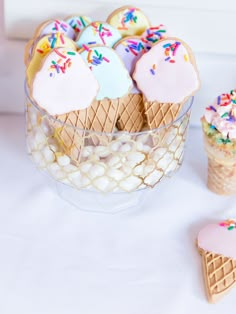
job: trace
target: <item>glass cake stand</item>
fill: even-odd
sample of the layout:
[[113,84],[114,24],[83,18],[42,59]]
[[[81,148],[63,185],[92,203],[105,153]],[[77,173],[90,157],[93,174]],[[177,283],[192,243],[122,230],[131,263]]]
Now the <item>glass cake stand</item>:
[[189,121],[193,100],[193,96],[184,104],[178,118],[168,125],[156,129],[133,133],[122,132],[102,133],[80,129],[70,124],[78,118],[75,113],[70,113],[63,122],[47,114],[32,101],[26,88],[26,100],[25,104],[27,132],[26,132],[28,152],[36,166],[53,178],[59,195],[80,209],[88,211],[95,211],[112,213],[132,207],[141,205],[150,191],[157,186],[167,177],[171,177],[180,167],[183,160],[185,143],[188,130]]

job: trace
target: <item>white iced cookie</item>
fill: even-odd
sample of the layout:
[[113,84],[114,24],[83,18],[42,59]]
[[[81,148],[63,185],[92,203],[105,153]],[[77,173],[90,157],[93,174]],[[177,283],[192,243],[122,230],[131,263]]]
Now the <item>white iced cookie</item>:
[[45,57],[41,69],[36,74],[30,87],[31,96],[38,106],[45,110],[51,115],[59,115],[71,112],[72,111],[85,109],[90,106],[97,94],[99,89],[99,85],[95,77],[78,53],[70,49],[64,48],[56,48]]
[[76,38],[75,37],[75,32],[73,28],[65,21],[57,19],[53,20],[49,20],[44,22],[40,24],[36,30],[34,37],[42,37],[42,36],[54,33],[58,33],[58,32],[62,33],[68,37],[72,39]]
[[110,47],[113,47],[115,43],[121,39],[121,36],[117,29],[116,29],[107,23],[105,22],[99,22],[95,21],[97,22],[93,22],[81,31],[76,40],[76,43],[79,48],[82,48],[84,44],[85,45],[102,45]]
[[110,24],[114,27],[121,33],[122,37],[136,35],[141,35],[151,25],[148,19],[143,12],[139,9],[135,7],[129,6],[125,6],[117,9],[108,16],[107,21]]
[[200,88],[200,82],[194,58],[190,49],[183,41],[176,38],[168,38],[157,42],[147,53],[146,53],[139,59],[136,65],[133,77],[136,82],[138,87],[142,92],[147,100],[151,102],[156,101],[160,103],[180,103],[195,93]]
[[132,80],[122,61],[115,51],[109,47],[101,46],[94,46],[92,47],[86,47],[80,52],[82,57],[89,67],[99,83],[100,89],[96,99],[99,100],[106,98],[114,99],[122,97],[128,93],[132,86]]

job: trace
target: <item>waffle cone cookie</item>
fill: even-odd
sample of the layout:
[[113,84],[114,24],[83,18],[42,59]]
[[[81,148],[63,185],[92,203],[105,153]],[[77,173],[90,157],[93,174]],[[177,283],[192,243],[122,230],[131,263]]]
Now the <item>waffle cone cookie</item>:
[[119,130],[130,132],[138,132],[142,129],[144,122],[144,112],[143,99],[141,94],[128,94],[127,96],[123,97],[119,107],[119,111],[118,115],[117,126]]
[[84,141],[85,129],[87,124],[88,118],[88,108],[83,110],[71,112],[67,114],[56,116],[54,121],[50,123],[52,128],[54,129],[54,136],[57,141],[59,145],[66,154],[69,155],[74,162],[80,162],[80,152],[84,145]]
[[43,60],[41,67],[36,73],[33,79],[30,88],[31,95],[35,102],[40,108],[48,113],[49,124],[53,130],[54,135],[62,151],[66,152],[71,157],[73,161],[79,161],[80,157],[80,152],[84,142],[84,134],[88,119],[88,108],[96,96],[99,88],[98,82],[79,54],[68,48],[56,48],[51,51]]
[[144,101],[144,107],[147,123],[150,129],[154,129],[158,128],[162,126],[165,126],[173,122],[178,116],[184,104],[184,103],[177,104],[175,103],[164,103],[152,102]]
[[[88,113],[88,119],[87,128],[93,131],[109,133],[113,132],[116,124],[121,107],[126,100],[126,96],[132,87],[132,80],[129,74],[121,60],[114,50],[108,47],[96,45],[96,46],[85,47],[80,50],[80,54],[91,70],[99,83],[100,87],[98,95],[89,108]],[[106,138],[105,133],[102,139]],[[101,135],[97,136],[101,139]],[[93,138],[96,138],[95,134]]]
[[167,38],[158,41],[155,45],[138,60],[133,75],[134,80],[137,82],[137,86],[143,94],[144,100],[144,107],[148,125],[150,129],[161,127],[171,123],[178,117],[183,105],[200,87],[200,83],[197,69],[194,57],[190,48],[185,42],[176,38]]
[[203,128],[205,149],[208,157],[208,176],[207,187],[213,192],[222,195],[229,195],[236,194],[236,125],[235,110],[236,106],[234,103],[235,96],[232,90],[230,94],[223,94],[219,96],[214,104],[206,108],[205,115],[201,118]]
[[202,250],[199,251],[202,257],[202,264],[203,270],[206,289],[207,295],[209,302],[214,303],[216,302],[236,284],[236,260],[232,259],[233,258],[228,258],[222,255]]
[[208,225],[201,230],[198,236],[198,248],[202,258],[202,265],[205,284],[208,301],[212,303],[216,302],[228,292],[236,285],[236,247],[235,243],[236,237],[236,233],[235,229],[236,225],[235,220],[230,219],[223,222]]

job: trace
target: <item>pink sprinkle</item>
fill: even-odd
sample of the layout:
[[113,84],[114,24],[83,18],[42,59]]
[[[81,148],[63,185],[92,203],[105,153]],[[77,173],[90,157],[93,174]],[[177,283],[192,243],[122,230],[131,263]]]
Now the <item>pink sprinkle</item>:
[[225,227],[227,225],[223,222],[219,224],[220,226]]
[[103,60],[109,63],[111,61],[109,60],[105,57],[103,57]]
[[89,48],[84,44],[82,45],[85,50],[88,51],[89,51]]
[[65,45],[65,42],[62,34],[60,34],[60,39],[63,45],[64,43]]

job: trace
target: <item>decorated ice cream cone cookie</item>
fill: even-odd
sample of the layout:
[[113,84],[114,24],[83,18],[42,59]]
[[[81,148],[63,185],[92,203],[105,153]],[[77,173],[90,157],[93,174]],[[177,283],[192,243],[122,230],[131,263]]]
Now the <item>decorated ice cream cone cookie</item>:
[[76,51],[76,46],[74,42],[74,41],[69,38],[68,38],[62,33],[54,33],[56,34],[52,34],[44,36],[38,40],[36,44],[35,44],[32,52],[32,56],[27,67],[26,73],[27,81],[28,85],[31,85],[32,80],[36,73],[40,68],[42,61],[47,54],[55,48],[61,47],[65,47],[72,50]]
[[182,106],[187,100],[191,96],[199,89],[200,85],[199,78],[194,58],[190,49],[183,41],[176,38],[168,38],[157,42],[152,48],[139,59],[136,65],[133,77],[136,82],[138,87],[143,92],[145,113],[148,125],[151,130],[169,124],[175,120],[181,110]]
[[55,136],[59,144],[66,153],[69,154],[74,161],[79,161],[81,147],[83,146],[83,130],[86,128],[88,115],[87,114],[87,109],[97,95],[99,88],[98,82],[79,54],[71,49],[65,48],[58,48],[53,50],[44,58],[41,68],[36,74],[30,86],[31,97],[40,108],[53,117],[49,119],[49,123],[54,130]]
[[236,98],[236,94],[233,90],[228,94],[223,94],[217,97],[216,101],[206,109],[204,117],[202,117],[202,123],[204,135],[205,150],[206,150],[208,157],[208,188],[215,193],[225,195],[236,194]]
[[71,15],[73,16],[66,17],[65,20],[74,30],[77,36],[86,26],[88,26],[92,21],[92,19],[90,17],[82,15]]
[[113,47],[115,43],[121,39],[121,36],[119,32],[115,28],[108,24],[109,23],[96,21],[94,22],[93,22],[81,31],[78,35],[76,41],[76,43],[79,48],[83,48],[83,46],[92,45],[103,45],[109,47]]
[[[128,95],[124,98],[120,106],[118,115],[117,126],[119,130],[131,132],[139,132],[142,128],[144,121],[144,109],[142,96],[141,92],[137,89],[135,81],[133,82],[134,86]],[[114,47],[114,49],[123,61],[126,68],[131,76],[132,76],[136,62],[146,51],[146,45],[142,41],[140,37],[136,36],[130,36],[120,40]]]
[[100,89],[98,95],[89,108],[88,113],[88,118],[87,129],[93,130],[97,132],[113,132],[117,120],[120,104],[122,103],[123,99],[129,92],[132,87],[132,80],[123,64],[121,60],[114,50],[108,47],[102,46],[94,46],[92,47],[85,47],[80,52],[82,57],[89,67],[99,83]]
[[202,257],[203,270],[207,295],[209,302],[215,303],[230,290],[236,283],[236,221],[231,219],[218,223],[210,224],[203,228],[198,235],[197,243],[199,251]]
[[144,31],[151,25],[148,19],[143,12],[139,9],[135,7],[129,6],[124,6],[120,8],[119,8],[114,11],[108,16],[107,21],[110,24],[114,27],[121,33],[122,37],[128,36],[139,35],[143,34]]

